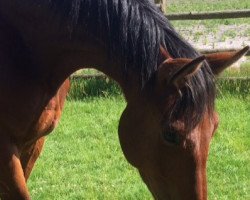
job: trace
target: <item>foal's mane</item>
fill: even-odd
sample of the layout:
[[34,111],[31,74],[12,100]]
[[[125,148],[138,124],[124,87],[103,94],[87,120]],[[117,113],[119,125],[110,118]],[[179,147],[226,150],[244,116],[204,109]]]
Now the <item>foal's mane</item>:
[[[72,33],[80,27],[84,27],[91,34],[105,42],[110,51],[109,54],[122,59],[124,63],[123,68],[125,73],[128,68],[134,69],[135,73],[140,74],[142,86],[150,79],[159,66],[158,62],[160,45],[163,45],[174,58],[180,57],[193,58],[197,57],[199,54],[195,49],[179,36],[166,18],[150,0],[48,0],[52,9],[61,15],[63,20],[67,21]],[[194,127],[203,117],[205,111],[212,111],[214,106],[215,91],[213,77],[210,68],[205,61],[203,66],[199,72],[194,75],[183,90],[183,97],[176,101],[173,119],[184,118],[190,128]]]

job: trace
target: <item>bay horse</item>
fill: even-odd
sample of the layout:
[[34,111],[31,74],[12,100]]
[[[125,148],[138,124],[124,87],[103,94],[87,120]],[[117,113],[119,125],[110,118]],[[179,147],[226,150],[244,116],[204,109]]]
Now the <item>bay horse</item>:
[[214,75],[219,73],[246,53],[248,47],[236,52],[229,52],[207,55],[201,55],[183,39],[179,36],[166,18],[155,6],[151,1],[144,0],[13,0],[0,0],[0,199],[5,200],[31,200],[26,182],[43,145],[44,137],[53,130],[58,121],[69,86],[68,77],[78,69],[93,67],[109,76],[119,84],[124,94],[127,105],[121,117],[118,130],[121,147],[128,162],[138,169],[141,176],[155,199],[207,200],[206,163],[211,139],[218,125],[218,117],[214,109],[215,91]]

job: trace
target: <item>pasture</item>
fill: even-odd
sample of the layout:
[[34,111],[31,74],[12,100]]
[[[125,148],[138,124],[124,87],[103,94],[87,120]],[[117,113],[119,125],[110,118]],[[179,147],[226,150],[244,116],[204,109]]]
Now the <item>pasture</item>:
[[[250,18],[239,18],[237,19],[225,19],[203,20],[195,20],[173,21],[172,22],[174,26],[182,36],[190,42],[194,46],[199,49],[210,49],[215,48],[219,49],[230,48],[240,48],[241,46],[250,45]],[[237,10],[242,10],[250,8],[250,1],[246,0],[221,0],[217,1],[213,0],[203,0],[205,1],[197,0],[186,1],[184,0],[168,0],[168,4],[167,13],[169,14],[173,13],[204,12],[216,11]]]
[[180,12],[199,11],[206,11],[225,10],[229,10],[246,9],[250,7],[250,2],[247,0],[202,0],[204,1],[198,0],[188,0],[190,1],[182,0],[167,0],[168,4],[168,10],[171,14],[171,12],[177,13],[175,12]]
[[[125,103],[117,86],[112,83],[105,80],[91,80],[80,83],[81,82],[72,82],[72,89],[69,97],[59,126],[47,139],[44,151],[37,163],[28,183],[33,199],[112,199],[152,199],[150,195],[136,170],[127,163],[121,151],[119,144],[117,130],[119,118],[125,106]],[[208,165],[209,199],[218,199],[243,200],[248,199],[250,194],[249,189],[249,163],[250,165],[249,153],[250,137],[249,139],[250,122],[250,97],[249,92],[242,95],[242,90],[232,92],[228,91],[223,91],[223,83],[219,85],[221,89],[216,104],[217,110],[220,115],[220,124],[217,133],[212,141]],[[77,98],[79,88],[86,97]],[[247,85],[235,84],[240,88],[249,87],[249,82]]]
[[[233,10],[238,10],[249,9],[250,7],[250,2],[247,0],[218,0],[220,1],[214,0],[192,0],[188,1],[182,0],[168,0],[168,4],[167,13],[169,14],[173,13],[202,12],[218,11]],[[183,27],[188,27],[194,25],[200,25],[198,26],[204,25],[208,27],[214,31],[216,31],[216,28],[220,25],[230,25],[249,24],[250,19],[248,18],[245,18],[241,19],[221,19],[215,20],[181,21],[174,21],[173,24],[179,28]],[[248,31],[244,32],[249,34],[249,29],[247,29]],[[235,30],[236,34],[238,30]]]
[[[48,199],[55,200],[60,199],[64,200],[73,199],[113,199],[144,200],[152,198],[145,185],[141,180],[136,170],[127,163],[120,148],[117,131],[119,118],[125,106],[124,100],[118,87],[110,80],[91,80],[87,81],[75,80],[72,84],[72,88],[65,107],[63,115],[58,127],[47,139],[44,150],[38,160],[28,183],[31,193],[32,199]],[[250,137],[250,85],[249,81],[237,81],[231,82],[220,82],[216,107],[220,117],[220,124],[214,139],[212,140],[208,165],[208,180],[209,200],[244,200],[250,198],[250,181],[249,177],[250,171],[250,159],[249,155]],[[225,0],[221,1],[199,0],[186,1],[182,0],[170,0],[169,12],[206,11],[250,8],[250,0]],[[220,24],[249,24],[249,19],[242,19],[234,20],[218,20],[203,22],[173,22],[178,29],[184,26],[188,27],[193,23],[198,26],[203,25],[215,32]],[[249,76],[249,65],[245,67],[244,75]],[[245,29],[242,34],[249,37],[249,29]],[[230,37],[236,37],[233,33]]]

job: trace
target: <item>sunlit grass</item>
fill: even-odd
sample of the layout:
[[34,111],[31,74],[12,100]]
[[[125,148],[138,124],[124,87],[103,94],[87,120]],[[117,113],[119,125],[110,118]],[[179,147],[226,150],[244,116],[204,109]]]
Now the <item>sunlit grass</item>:
[[118,121],[125,104],[121,96],[114,98],[93,98],[82,101],[68,101],[60,124],[57,130],[48,138],[45,149],[38,163],[29,183],[33,199],[127,199],[149,199],[150,196],[140,179],[135,169],[130,166],[125,160],[119,145],[117,131]]
[[247,0],[199,0],[188,0],[190,1],[182,0],[167,0],[167,9],[170,13],[175,12],[184,12],[197,11],[195,12],[204,11],[213,11],[218,10],[216,11],[223,10],[236,10],[249,9],[250,7],[250,2]]
[[[192,41],[194,46],[207,45],[215,46],[219,42],[227,42],[224,47],[226,48],[231,45],[233,46],[236,44],[231,44],[233,40],[235,42],[240,38],[246,38],[240,44],[244,47],[244,41],[249,41],[249,28],[250,20],[249,16],[244,18],[224,19],[196,20],[183,20],[171,21],[171,22],[180,34],[188,41]],[[190,1],[182,0],[167,0],[167,14],[171,14],[195,12],[205,12],[218,11],[241,10],[250,9],[250,0],[188,0]],[[229,30],[226,30],[228,26]],[[199,34],[202,33],[202,35]]]
[[[119,118],[125,106],[125,103],[122,96],[118,94],[113,95],[111,91],[106,98],[100,92],[100,96],[85,97],[81,101],[71,98],[67,103],[59,126],[48,138],[43,152],[29,181],[29,186],[33,199],[80,199],[139,199],[143,200],[152,198],[146,187],[141,180],[136,170],[127,163],[120,148],[118,139],[117,130]],[[209,195],[210,199],[230,199],[245,200],[250,195],[249,190],[249,152],[250,140],[249,136],[250,124],[250,99],[249,95],[240,97],[234,93],[227,93],[220,95],[217,101],[217,109],[220,114],[220,126],[214,139],[211,146],[208,168]]]
[[215,200],[227,199],[234,200],[244,200],[249,199],[250,195],[250,176],[249,178],[250,170],[250,159],[249,155],[250,151],[250,105],[250,94],[244,99],[237,96],[229,95],[222,96],[217,101],[217,107],[220,117],[220,126],[211,145],[210,156],[208,166],[209,198]]
[[[167,14],[176,13],[200,12],[221,11],[235,10],[239,10],[250,9],[250,1],[246,0],[188,0],[190,1],[182,0],[168,0],[167,9]],[[173,21],[174,25],[181,26],[190,26],[191,24],[202,25],[202,24],[211,28],[216,26],[220,24],[228,25],[233,24],[249,24],[250,20],[249,18],[242,18],[240,19],[229,19],[203,20],[199,21],[195,20],[187,21]]]

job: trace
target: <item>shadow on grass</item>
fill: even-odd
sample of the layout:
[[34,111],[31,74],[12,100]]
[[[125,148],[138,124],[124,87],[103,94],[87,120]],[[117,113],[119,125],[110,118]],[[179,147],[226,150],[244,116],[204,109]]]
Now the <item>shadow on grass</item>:
[[246,98],[249,97],[250,91],[250,83],[249,79],[219,79],[216,84],[217,86],[217,91],[218,97],[222,96],[226,94],[238,96],[242,98]]
[[[122,94],[120,87],[113,81],[107,78],[108,79],[102,78],[97,78],[99,79],[93,78],[89,79],[73,78],[75,79],[71,79],[71,88],[68,96],[68,100],[79,100],[77,101],[83,100],[87,98],[104,97],[111,97],[118,96]],[[243,98],[249,97],[250,91],[250,83],[249,79],[218,79],[216,84],[218,92],[217,91],[218,97],[220,97],[224,95],[235,95],[240,97]]]
[[121,95],[122,93],[118,85],[113,81],[107,78],[101,78],[95,79],[97,78],[86,79],[78,78],[74,78],[72,79],[71,80],[71,88],[68,96],[68,100],[82,100],[86,98],[95,97],[105,97]]

